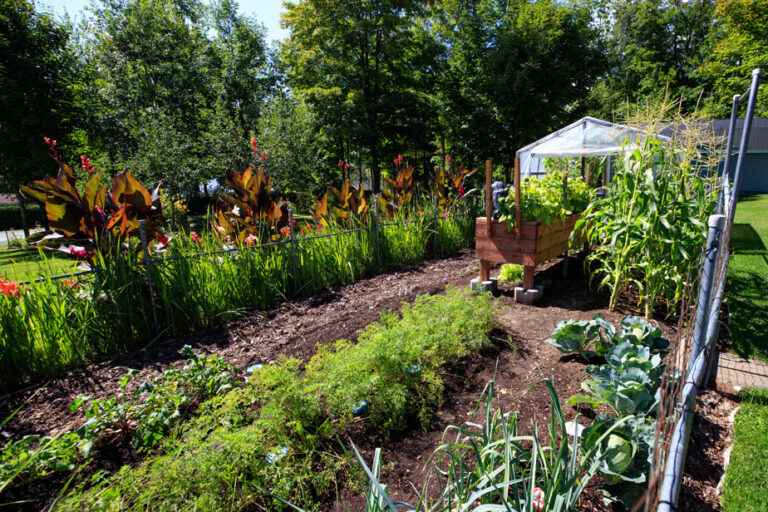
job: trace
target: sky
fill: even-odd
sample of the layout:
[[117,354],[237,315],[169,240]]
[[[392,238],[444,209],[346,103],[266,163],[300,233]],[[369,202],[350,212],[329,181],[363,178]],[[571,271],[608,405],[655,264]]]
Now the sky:
[[[270,41],[278,39],[282,39],[287,35],[287,31],[283,30],[280,26],[280,14],[282,11],[282,0],[239,0],[240,10],[242,13],[255,16],[257,20],[265,25],[267,29],[267,40]],[[79,18],[83,9],[90,4],[91,0],[39,0],[38,4],[48,8],[55,13],[62,15],[67,13],[73,18]]]

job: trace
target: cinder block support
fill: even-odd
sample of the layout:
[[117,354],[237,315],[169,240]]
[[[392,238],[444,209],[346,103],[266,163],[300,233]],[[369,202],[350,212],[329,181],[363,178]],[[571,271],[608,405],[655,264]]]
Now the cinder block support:
[[515,302],[523,304],[531,305],[540,300],[543,296],[543,286],[538,286],[535,288],[527,289],[523,287],[515,287],[514,292],[514,298]]
[[496,278],[492,278],[487,280],[480,280],[480,278],[473,278],[470,282],[470,286],[471,290],[478,293],[489,292],[495,295],[498,293],[498,282]]

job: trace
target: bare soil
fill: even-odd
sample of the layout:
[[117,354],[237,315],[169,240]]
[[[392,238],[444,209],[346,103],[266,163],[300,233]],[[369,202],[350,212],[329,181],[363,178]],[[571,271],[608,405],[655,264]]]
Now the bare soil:
[[[101,363],[6,398],[1,405],[0,415],[21,407],[13,420],[3,428],[10,435],[31,433],[54,434],[78,426],[84,419],[69,412],[68,406],[77,395],[108,396],[117,392],[119,378],[129,367],[139,370],[138,383],[182,362],[178,350],[187,343],[200,352],[217,353],[242,371],[251,364],[268,362],[285,355],[307,360],[316,350],[318,345],[342,338],[354,339],[359,331],[385,311],[398,309],[402,302],[413,300],[417,295],[439,293],[448,285],[466,285],[479,268],[471,252],[455,258],[431,261],[417,267],[374,277],[305,300],[289,302],[269,312],[254,311],[238,320],[189,338],[169,340],[106,363]],[[502,288],[497,304],[497,327],[493,333],[495,347],[451,365],[445,377],[445,399],[428,431],[415,430],[393,439],[368,439],[362,446],[364,455],[370,460],[375,446],[383,447],[382,479],[395,499],[411,502],[417,500],[414,488],[422,490],[426,477],[424,469],[447,426],[480,419],[479,399],[485,385],[495,378],[497,405],[506,411],[519,411],[521,430],[528,431],[547,422],[550,401],[543,380],[551,378],[562,401],[576,392],[586,376],[586,364],[577,358],[565,357],[545,342],[558,321],[566,319],[589,319],[598,313],[617,323],[628,311],[610,312],[605,309],[606,300],[586,287],[579,262],[572,260],[566,264],[561,262],[540,269],[536,281],[546,287],[543,302],[533,306],[515,304],[510,287]],[[336,511],[359,510],[362,500],[358,489],[346,489],[330,507]],[[605,511],[596,484],[589,487],[582,502],[582,510]],[[690,478],[691,485],[709,485],[711,477],[693,473]],[[670,339],[675,339],[674,327],[660,321],[661,328]],[[575,417],[576,411],[566,407],[569,417]],[[570,267],[566,278],[564,266]]]

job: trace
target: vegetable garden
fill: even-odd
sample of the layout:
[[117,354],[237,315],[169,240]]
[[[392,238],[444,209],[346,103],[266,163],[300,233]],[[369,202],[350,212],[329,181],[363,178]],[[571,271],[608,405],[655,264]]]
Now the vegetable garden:
[[[29,184],[22,191],[43,204],[53,231],[36,242],[39,250],[66,254],[84,264],[82,275],[58,279],[53,274],[26,284],[4,281],[0,301],[0,348],[8,438],[0,454],[0,495],[20,508],[66,510],[284,510],[552,511],[629,509],[644,496],[654,462],[662,374],[675,367],[676,319],[690,299],[706,236],[706,218],[715,208],[720,192],[716,175],[717,148],[692,136],[658,137],[650,129],[640,138],[626,140],[620,161],[594,155],[578,169],[549,156],[544,178],[516,173],[515,186],[491,209],[490,165],[486,167],[485,216],[476,222],[478,193],[466,191],[478,176],[463,166],[443,165],[429,182],[417,183],[413,169],[399,156],[380,197],[355,187],[347,174],[317,198],[311,214],[298,215],[272,185],[265,156],[254,142],[252,166],[228,175],[226,188],[207,217],[205,230],[167,229],[160,188],[149,189],[125,172],[108,181],[84,161],[78,171],[61,160],[54,142],[49,149],[59,164],[59,175]],[[257,329],[277,328],[276,308],[301,308],[310,316],[345,306],[333,293],[326,306],[313,302],[316,296],[369,282],[373,297],[355,299],[381,317],[367,326],[339,325],[334,337],[314,336],[312,324],[297,324],[294,335],[276,334],[281,342],[269,357],[233,358],[204,341],[210,330],[256,324]],[[499,297],[448,286],[433,273],[428,288],[435,293],[395,295],[393,275],[405,285],[425,274],[435,259],[448,261],[464,286],[478,263],[462,251],[474,243],[486,279],[494,262],[522,263],[524,269],[503,266]],[[177,358],[132,368],[130,352],[150,344],[169,347],[187,340]],[[527,288],[542,283],[548,291],[537,307],[516,303],[514,289],[520,279]],[[48,390],[67,382],[60,400],[46,406],[50,415],[68,420],[54,426],[35,414]],[[110,367],[109,383],[100,389],[63,372],[78,368],[84,376]]]

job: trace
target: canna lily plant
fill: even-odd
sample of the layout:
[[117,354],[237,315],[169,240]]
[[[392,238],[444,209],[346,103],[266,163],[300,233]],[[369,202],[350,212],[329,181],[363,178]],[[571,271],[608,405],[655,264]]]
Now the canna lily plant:
[[108,252],[116,248],[115,240],[124,241],[139,232],[141,221],[145,221],[148,240],[162,236],[161,229],[163,218],[159,195],[160,184],[150,191],[127,170],[115,175],[107,187],[103,173],[97,171],[86,156],[81,157],[82,166],[87,178],[84,184],[78,183],[78,175],[75,170],[61,159],[54,140],[46,139],[52,154],[59,164],[57,176],[36,180],[21,187],[22,196],[41,203],[54,236],[45,237],[46,246],[54,240],[56,245],[67,246],[65,252],[80,258],[90,257],[94,251]]
[[349,177],[345,172],[343,181],[340,188],[330,186],[326,192],[316,202],[313,211],[313,218],[321,225],[327,225],[331,219],[346,222],[356,218],[361,218],[366,216],[370,209],[370,205],[363,189],[357,189],[352,185]]
[[465,179],[474,174],[477,170],[472,170],[465,168],[462,164],[454,171],[443,168],[439,168],[436,175],[434,188],[438,203],[438,208],[443,212],[450,210],[458,199],[461,199],[465,194],[464,183]]
[[281,228],[287,226],[288,220],[287,204],[272,187],[272,180],[262,165],[255,170],[251,166],[240,172],[229,172],[226,182],[233,193],[224,193],[219,196],[213,222],[215,231],[223,238],[245,243],[268,236],[279,236]]
[[394,179],[390,178],[385,178],[385,182],[389,185],[388,189],[383,190],[379,200],[382,210],[387,216],[392,217],[398,211],[409,204],[413,196],[414,181],[413,177],[414,167],[405,163],[403,155],[398,155],[394,161],[396,167],[397,173]]

